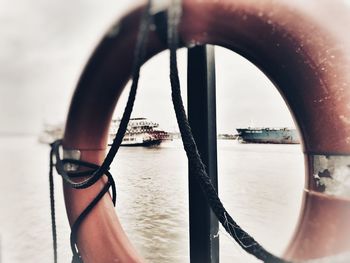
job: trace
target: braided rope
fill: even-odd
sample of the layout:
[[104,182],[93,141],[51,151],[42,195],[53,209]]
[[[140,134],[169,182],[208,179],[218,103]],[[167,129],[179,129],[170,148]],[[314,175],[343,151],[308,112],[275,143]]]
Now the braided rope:
[[182,10],[181,7],[181,0],[173,0],[168,13],[168,46],[170,50],[170,77],[172,92],[172,98],[178,124],[181,134],[185,151],[189,160],[190,174],[196,177],[204,193],[211,208],[224,228],[245,251],[266,262],[277,263],[286,263],[286,261],[273,255],[262,247],[259,243],[239,226],[225,209],[207,173],[197,148],[186,114],[183,104],[181,94],[177,65],[177,60],[176,53],[178,45],[178,35],[177,28],[179,24]]

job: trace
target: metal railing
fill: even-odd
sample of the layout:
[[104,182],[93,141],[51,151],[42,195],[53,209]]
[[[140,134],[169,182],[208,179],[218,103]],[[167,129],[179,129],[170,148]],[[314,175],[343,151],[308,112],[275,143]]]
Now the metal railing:
[[[217,190],[217,153],[216,110],[215,73],[214,46],[206,45],[188,49],[188,69],[187,73],[188,105],[188,117],[197,146],[212,181]],[[190,238],[190,259],[191,263],[219,263],[219,237],[218,233],[219,227],[217,218],[211,210],[201,189],[198,182],[194,177],[189,175],[189,216]]]

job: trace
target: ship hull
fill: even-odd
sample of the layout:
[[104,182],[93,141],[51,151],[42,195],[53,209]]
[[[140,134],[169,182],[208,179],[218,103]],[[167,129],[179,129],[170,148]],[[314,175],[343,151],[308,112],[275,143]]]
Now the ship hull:
[[239,140],[244,143],[254,143],[277,144],[299,144],[300,142],[298,135],[296,130],[284,128],[282,129],[257,128],[254,129],[246,128],[241,129],[237,129],[239,136]]
[[[127,143],[123,142],[121,145],[121,146],[130,147],[142,146],[146,147],[155,145],[159,145],[162,141],[161,139],[154,139],[156,140],[151,140],[140,142],[131,143]],[[110,147],[113,144],[109,144]]]
[[[132,134],[126,133],[122,141],[121,146],[133,147],[134,146],[143,146],[145,147],[155,145],[159,145],[162,141],[162,139],[151,135],[152,134],[146,133]],[[115,135],[110,135],[108,146],[111,146],[113,142]]]

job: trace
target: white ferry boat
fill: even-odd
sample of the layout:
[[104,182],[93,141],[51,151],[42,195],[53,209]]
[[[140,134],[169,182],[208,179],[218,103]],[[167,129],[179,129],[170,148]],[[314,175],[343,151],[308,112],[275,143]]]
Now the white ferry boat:
[[[159,124],[149,121],[145,118],[131,118],[128,125],[125,135],[121,144],[123,146],[145,146],[156,145],[160,144],[164,140],[170,140],[172,135],[162,130],[158,129]],[[44,129],[39,136],[39,143],[49,144],[63,137],[63,123],[58,125],[45,125]],[[110,127],[108,145],[111,145],[116,134],[119,126],[120,120],[114,119],[111,123]]]
[[[128,125],[127,130],[124,137],[121,146],[145,146],[156,145],[160,144],[164,140],[169,139],[169,135],[167,132],[158,129],[159,125],[160,124],[149,121],[145,118],[131,118]],[[111,145],[116,134],[121,120],[115,119],[111,123],[110,128],[108,145]]]

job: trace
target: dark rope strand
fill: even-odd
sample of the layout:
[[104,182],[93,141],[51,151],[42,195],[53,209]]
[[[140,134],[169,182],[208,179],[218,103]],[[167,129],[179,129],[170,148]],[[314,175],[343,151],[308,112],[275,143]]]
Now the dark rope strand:
[[151,21],[152,21],[152,18],[150,10],[151,8],[151,0],[148,2],[142,17],[139,32],[136,43],[134,57],[134,62],[132,70],[132,83],[129,94],[127,104],[124,111],[117,133],[113,141],[111,148],[104,161],[102,168],[104,163],[108,166],[110,165],[120,146],[127,128],[132,112],[137,90],[138,86],[139,76],[140,69],[142,65],[145,58],[145,54]]
[[[151,18],[150,10],[151,6],[151,1],[149,1],[142,16],[141,21],[139,32],[136,43],[134,58],[134,62],[132,72],[132,79],[133,79],[127,103],[116,135],[113,141],[111,148],[108,153],[103,163],[92,176],[96,176],[100,170],[104,173],[106,172],[113,160],[121,144],[123,138],[127,129],[127,127],[132,111],[135,99],[138,86],[139,74],[140,68],[144,59],[144,55],[147,41],[148,34],[150,26]],[[86,209],[78,218],[74,224],[72,228],[71,245],[76,243],[76,237],[78,229],[81,223],[87,215],[104,195],[104,191],[108,192],[108,187],[105,187]],[[72,254],[77,255],[76,250]],[[111,189],[115,189],[114,185]],[[75,249],[77,248],[73,246]]]
[[92,175],[91,179],[87,180],[84,184],[87,186],[89,186],[96,182],[101,175],[108,169],[118,151],[121,144],[123,138],[127,129],[128,123],[130,119],[133,108],[138,86],[140,68],[145,58],[145,54],[150,26],[152,20],[151,11],[150,13],[151,5],[151,0],[149,0],[145,9],[142,16],[139,30],[136,43],[134,55],[134,61],[132,71],[132,83],[129,94],[127,103],[121,120],[119,126],[118,130],[114,139],[111,147],[107,155],[100,168]]
[[49,177],[50,197],[51,218],[52,232],[53,242],[54,262],[55,263],[57,263],[57,236],[56,223],[55,208],[54,187],[53,168],[54,164],[53,157],[53,150],[51,147],[50,154],[50,158]]
[[186,152],[189,161],[189,165],[192,170],[190,174],[194,174],[200,185],[208,201],[210,206],[220,222],[225,229],[233,238],[245,251],[266,262],[281,263],[286,261],[273,255],[267,251],[235,222],[224,207],[205,169],[205,166],[202,161],[192,134],[190,126],[186,115],[181,96],[180,85],[178,74],[176,52],[178,44],[178,36],[177,29],[181,14],[181,1],[177,0],[174,0],[169,10],[168,19],[168,44],[170,51],[170,76],[172,91],[172,97],[177,120],[183,141],[184,148]]
[[[54,257],[55,263],[57,263],[57,239],[54,204],[53,163],[53,156],[56,156],[56,171],[61,175],[65,182],[69,184],[72,188],[81,189],[85,189],[89,187],[99,180],[103,175],[107,176],[108,180],[106,184],[100,192],[78,217],[72,226],[71,237],[71,247],[73,255],[72,262],[75,263],[83,263],[76,246],[77,235],[79,227],[88,214],[89,214],[99,201],[108,191],[111,186],[112,192],[112,199],[114,206],[116,199],[116,190],[114,181],[112,175],[108,172],[110,164],[111,164],[119,148],[127,128],[135,100],[139,77],[140,68],[145,58],[146,45],[151,22],[152,18],[150,10],[151,6],[151,1],[149,1],[143,13],[138,34],[135,48],[133,68],[132,69],[132,83],[126,107],[116,135],[110,150],[101,166],[94,164],[82,161],[68,159],[64,160],[60,158],[59,149],[62,143],[61,139],[51,144],[50,159],[50,193],[51,207],[52,229],[54,244]],[[67,163],[79,165],[83,167],[92,168],[88,171],[80,171],[72,173],[65,172],[64,165]],[[89,176],[88,179],[81,182],[75,182],[72,178],[82,177],[83,176]]]
[[73,224],[71,228],[70,242],[73,254],[73,258],[76,257],[76,258],[80,257],[76,246],[77,242],[77,237],[79,228],[82,223],[86,217],[93,209],[102,198],[108,191],[111,184],[110,182],[109,182],[105,184],[103,188],[93,200],[83,211],[78,217]]
[[[101,178],[105,171],[109,169],[109,167],[118,151],[119,148],[127,128],[128,123],[131,115],[135,99],[138,86],[139,74],[140,68],[145,58],[145,54],[146,46],[148,38],[148,34],[152,20],[151,11],[150,13],[151,5],[151,1],[149,1],[142,15],[141,20],[139,31],[137,37],[134,55],[134,61],[132,69],[132,84],[130,90],[128,99],[117,133],[114,139],[111,147],[108,153],[101,166],[87,179],[81,182],[74,182],[63,169],[57,172],[64,177],[65,181],[69,183],[73,188],[79,189],[83,189],[88,187],[92,185]],[[55,155],[59,155],[58,151]]]

